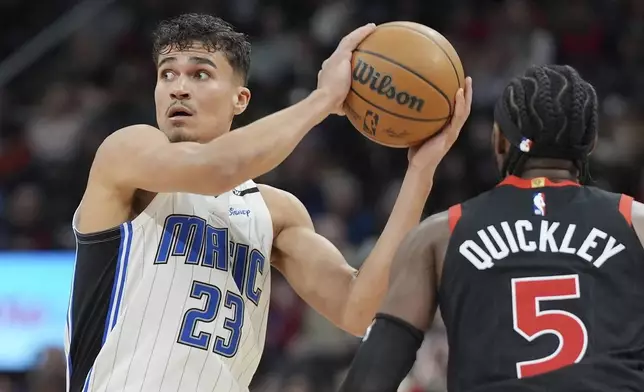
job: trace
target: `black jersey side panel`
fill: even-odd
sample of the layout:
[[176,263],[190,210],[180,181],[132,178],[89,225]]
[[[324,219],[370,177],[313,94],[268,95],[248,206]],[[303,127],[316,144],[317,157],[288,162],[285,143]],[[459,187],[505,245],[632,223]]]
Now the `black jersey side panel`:
[[127,260],[126,253],[129,249],[123,227],[127,225],[90,235],[77,234],[77,251],[72,293],[68,318],[68,327],[70,331],[70,351],[68,360],[69,382],[69,392],[76,392],[82,391],[97,356],[110,329],[110,309],[115,309],[119,298],[119,287],[124,286],[124,276],[119,286],[116,277],[121,269],[121,275],[125,267],[120,264]]

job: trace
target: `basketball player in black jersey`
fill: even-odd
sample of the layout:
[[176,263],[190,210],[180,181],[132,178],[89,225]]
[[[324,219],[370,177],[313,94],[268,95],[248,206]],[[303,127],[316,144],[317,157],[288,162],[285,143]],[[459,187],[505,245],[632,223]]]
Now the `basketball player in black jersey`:
[[496,107],[493,137],[494,152],[505,179],[494,189],[427,219],[408,235],[397,252],[392,269],[389,292],[359,350],[341,390],[355,392],[394,392],[412,366],[424,333],[431,325],[438,304],[441,309],[449,340],[448,391],[453,392],[605,392],[644,391],[644,206],[625,196],[582,185],[588,175],[588,157],[597,139],[597,98],[593,87],[568,66],[535,66],[509,84]]

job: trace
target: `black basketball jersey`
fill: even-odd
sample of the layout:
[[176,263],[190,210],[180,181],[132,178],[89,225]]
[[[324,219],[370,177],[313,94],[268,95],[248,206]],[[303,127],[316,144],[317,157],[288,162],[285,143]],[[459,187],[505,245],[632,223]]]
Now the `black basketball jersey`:
[[[448,388],[450,392],[481,390],[570,391],[583,377],[586,383],[599,376],[598,366],[579,367],[595,362],[624,365],[626,374],[618,374],[629,386],[644,382],[644,250],[630,222],[632,198],[569,182],[553,183],[543,177],[530,180],[509,177],[497,187],[450,210],[452,233],[445,258],[439,294],[439,301],[449,340]],[[564,389],[548,384],[548,375],[559,374],[566,369],[574,369],[569,377],[559,377],[570,384]],[[539,379],[541,389],[519,388],[532,382]],[[613,376],[609,370],[601,374],[602,382]],[[644,383],[634,389],[618,389],[644,391]],[[505,383],[514,387],[501,389]],[[497,385],[490,390],[485,385]]]

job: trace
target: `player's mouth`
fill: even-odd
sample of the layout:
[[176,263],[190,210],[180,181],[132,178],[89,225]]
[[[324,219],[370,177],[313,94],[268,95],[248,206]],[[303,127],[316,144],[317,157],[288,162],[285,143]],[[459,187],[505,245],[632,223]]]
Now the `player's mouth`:
[[195,114],[189,109],[183,106],[174,106],[169,110],[168,114],[168,118],[172,120],[183,120],[187,118],[191,117]]

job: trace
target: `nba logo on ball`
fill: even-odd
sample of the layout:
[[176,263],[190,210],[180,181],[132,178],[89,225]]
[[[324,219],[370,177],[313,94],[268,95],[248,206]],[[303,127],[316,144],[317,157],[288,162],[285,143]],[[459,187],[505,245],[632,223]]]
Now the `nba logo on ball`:
[[546,208],[545,195],[543,192],[539,192],[534,194],[533,201],[533,211],[534,215],[541,216],[545,216],[546,212]]
[[364,117],[363,126],[363,131],[371,135],[375,136],[379,120],[379,117],[377,113],[375,113],[370,110],[368,110],[365,115]]

